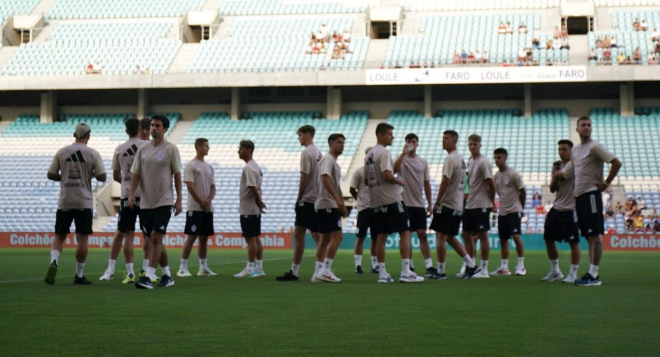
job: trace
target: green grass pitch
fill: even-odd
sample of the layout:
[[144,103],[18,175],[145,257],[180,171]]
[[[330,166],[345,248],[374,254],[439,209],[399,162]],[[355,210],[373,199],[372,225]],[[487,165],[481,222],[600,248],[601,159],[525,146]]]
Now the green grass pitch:
[[[448,280],[409,284],[377,284],[375,275],[354,275],[352,251],[340,251],[332,268],[344,281],[340,284],[314,284],[308,281],[313,268],[313,249],[307,249],[301,272],[303,280],[296,282],[276,282],[274,278],[290,267],[291,251],[266,251],[264,266],[267,277],[257,279],[238,279],[231,277],[244,267],[245,251],[210,251],[209,266],[221,276],[210,278],[177,278],[175,287],[148,291],[121,284],[122,256],[118,259],[116,279],[106,283],[97,280],[107,265],[107,250],[91,250],[85,272],[93,286],[72,286],[74,251],[66,248],[61,257],[58,279],[53,287],[43,282],[49,259],[48,249],[5,249],[0,251],[0,356],[7,356],[272,356],[659,356],[660,350],[657,337],[660,330],[660,261],[655,253],[605,252],[601,272],[603,286],[587,288],[558,283],[543,283],[539,280],[548,272],[549,264],[544,252],[529,252],[526,257],[527,277],[496,277],[486,280],[459,280],[453,276],[460,266],[459,258],[450,250],[448,258]],[[388,269],[396,279],[400,271],[398,252],[388,252]],[[179,268],[180,250],[171,249],[169,255],[173,274]],[[562,252],[560,263],[564,274],[569,270],[568,252]],[[491,271],[499,264],[499,252],[494,251],[491,258]],[[579,274],[583,275],[588,267],[588,257],[584,254]],[[196,251],[192,251],[190,271],[196,273]],[[418,270],[424,265],[417,251],[415,260]],[[136,251],[136,268],[141,267],[141,251]],[[514,268],[516,259],[512,257],[509,267]],[[367,254],[363,259],[368,267],[370,259]]]

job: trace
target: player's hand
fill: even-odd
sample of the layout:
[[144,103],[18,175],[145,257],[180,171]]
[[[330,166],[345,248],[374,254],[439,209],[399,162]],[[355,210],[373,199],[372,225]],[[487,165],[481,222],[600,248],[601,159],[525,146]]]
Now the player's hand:
[[180,199],[177,199],[174,206],[175,208],[175,216],[178,216],[182,211],[182,203]]
[[432,215],[434,208],[434,206],[430,205],[428,205],[427,210],[427,217],[430,217]]
[[433,211],[431,212],[437,212],[438,208],[440,207],[439,203],[436,202],[433,207]]
[[135,197],[134,193],[130,193],[132,194],[129,194],[129,199],[128,197],[127,203],[128,207],[132,209],[134,208]]
[[261,213],[267,213],[265,212],[267,208],[267,207],[263,201],[260,201],[257,203],[260,209]]
[[603,182],[601,182],[596,184],[597,189],[601,192],[603,192],[610,186]]
[[498,212],[498,208],[493,204],[492,211],[492,213],[496,213]]
[[401,185],[403,187],[405,187],[405,181],[402,179],[399,179],[398,181],[400,186]]
[[405,155],[406,155],[411,151],[409,150],[408,149],[408,144],[404,144],[402,153]]
[[341,217],[346,218],[348,215],[348,211],[344,203],[342,202],[340,203],[338,203],[338,212],[343,216]]
[[564,178],[564,173],[560,171],[559,171],[555,173],[555,174],[552,178],[552,180],[560,181],[561,180]]
[[210,203],[208,201],[204,201],[200,204],[205,213],[206,212],[210,212]]

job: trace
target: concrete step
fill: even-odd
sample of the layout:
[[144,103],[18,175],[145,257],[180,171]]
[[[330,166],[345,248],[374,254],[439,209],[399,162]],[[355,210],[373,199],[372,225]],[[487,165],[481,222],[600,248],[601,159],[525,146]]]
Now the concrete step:
[[187,133],[194,123],[194,121],[179,121],[176,125],[172,132],[167,136],[167,140],[174,144],[178,144],[185,135]]
[[194,57],[198,47],[199,47],[199,43],[186,43],[181,46],[177,55],[168,69],[168,73],[185,73],[190,63]]
[[0,68],[2,68],[9,59],[18,51],[19,47],[17,46],[8,46],[6,47],[2,47],[0,50]]
[[389,43],[389,40],[385,39],[372,39],[370,42],[369,47],[365,61],[364,69],[376,69],[381,67],[384,61]]
[[588,37],[587,35],[571,35],[569,39],[570,50],[569,51],[569,65],[586,65],[588,61],[588,54],[589,50]]
[[95,232],[99,232],[111,221],[113,217],[98,217],[93,220],[93,225],[92,230]]
[[45,15],[52,7],[57,0],[43,0],[32,10],[31,15]]

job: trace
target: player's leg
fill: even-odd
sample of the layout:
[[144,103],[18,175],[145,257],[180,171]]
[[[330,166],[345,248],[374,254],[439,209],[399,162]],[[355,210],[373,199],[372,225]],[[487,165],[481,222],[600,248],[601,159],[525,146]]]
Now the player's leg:
[[[549,272],[542,280],[544,282],[553,282],[559,280],[563,278],[559,265],[559,252],[555,240],[549,236],[545,236],[544,242],[545,242],[547,254],[550,261],[551,268]],[[546,226],[547,229],[547,223]]]
[[520,234],[514,234],[512,237],[514,242],[516,246],[516,251],[518,258],[516,269],[516,276],[522,276],[526,275],[526,270],[524,266],[524,244]]
[[92,233],[93,214],[91,209],[75,210],[74,213],[74,218],[76,229],[76,237],[77,243],[76,256],[76,274],[73,281],[73,285],[91,285],[91,282],[86,279],[83,273],[88,253],[88,235]]
[[135,232],[133,230],[125,232],[124,237],[124,243],[123,248],[126,267],[127,268],[126,275],[123,282],[124,284],[131,283],[135,282],[134,265],[134,244]]
[[68,210],[66,211],[58,209],[56,212],[55,235],[55,239],[51,243],[51,250],[50,265],[44,282],[52,286],[55,282],[55,278],[57,274],[59,263],[59,257],[63,249],[63,244],[67,236],[70,232],[70,227],[73,220],[73,213]]
[[[426,229],[417,229],[416,232],[420,242],[420,250],[424,259],[425,266],[426,270],[426,275],[432,274],[437,272],[433,265],[430,246]],[[423,218],[426,219],[426,217]]]
[[571,250],[570,258],[571,260],[571,264],[569,273],[563,281],[565,283],[574,283],[577,279],[577,275],[579,267],[581,256],[581,249],[579,243],[579,238],[569,242]]
[[196,235],[188,235],[182,249],[182,255],[179,269],[177,273],[177,277],[190,277],[193,275],[189,272],[188,265],[188,261],[194,244],[197,240],[198,236]]
[[411,259],[409,259],[412,250],[411,243],[411,232],[407,229],[404,231],[399,232],[400,238],[400,252],[402,260],[402,269],[400,277],[400,282],[412,283],[423,282],[424,278],[415,274],[411,269],[410,263]]
[[[363,247],[366,236],[366,235],[362,236],[356,236],[356,239],[354,249],[354,253],[355,273],[358,274],[363,274],[362,265],[363,251]],[[359,231],[358,230],[358,234],[362,235],[363,233]]]
[[598,272],[602,257],[603,246],[602,235],[604,229],[602,201],[602,197],[600,191],[594,191],[583,195],[577,198],[576,205],[578,209],[578,214],[581,232],[588,232],[586,237],[589,245],[590,261],[589,271],[582,278],[575,281],[575,284],[579,286],[598,286],[602,284]]
[[112,280],[114,276],[116,261],[121,250],[123,243],[124,238],[124,234],[118,230],[117,230],[113,239],[109,256],[108,265],[106,270],[99,280],[104,281]]
[[378,274],[378,261],[376,249],[378,236],[371,233],[372,231],[371,229],[370,232],[370,245],[371,265],[371,269],[370,273],[373,274]]
[[197,274],[199,276],[217,276],[217,274],[211,270],[208,266],[207,260],[208,250],[208,242],[209,236],[204,235],[199,237],[198,246],[198,254],[200,265],[199,270]]
[[[322,233],[320,233],[320,237],[319,241],[317,245],[316,253],[316,257],[315,270],[311,280],[313,282],[323,281],[317,278],[321,275],[324,268],[324,264],[326,256],[327,250],[329,244],[331,239],[330,232],[326,232],[321,227]],[[323,227],[323,225],[320,226]]]
[[257,236],[255,240],[256,244],[255,263],[255,276],[253,277],[265,276],[264,270],[263,267],[263,250],[264,250],[262,242],[259,236]]
[[437,277],[433,276],[428,276],[427,273],[427,278],[435,280],[446,280],[446,271],[445,273],[446,261],[447,250],[446,243],[446,235],[436,231],[436,247],[437,263],[437,267],[436,271],[438,275]]
[[256,258],[258,249],[257,242],[258,237],[252,236],[246,236],[244,237],[247,247],[247,263],[245,268],[239,273],[233,276],[237,278],[242,278],[249,277],[254,274],[255,269],[256,265]]
[[456,251],[459,256],[461,256],[466,267],[465,274],[461,277],[464,279],[468,279],[476,276],[480,271],[479,267],[477,267],[475,260],[471,258],[464,247],[456,237],[452,235],[445,236],[446,243],[452,247]]
[[[343,234],[340,226],[338,230],[333,231],[326,235],[329,240],[325,255],[324,266],[319,278],[320,279],[326,282],[337,283],[341,282],[340,278],[336,277],[332,270],[332,264],[335,257],[340,244],[343,239]],[[341,219],[338,213],[336,218]]]

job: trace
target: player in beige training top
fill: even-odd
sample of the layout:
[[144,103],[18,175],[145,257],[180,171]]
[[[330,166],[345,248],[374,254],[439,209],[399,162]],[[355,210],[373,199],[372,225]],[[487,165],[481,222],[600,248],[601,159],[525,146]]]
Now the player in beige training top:
[[188,191],[188,204],[186,218],[185,234],[187,234],[187,239],[183,247],[180,267],[177,276],[182,277],[191,277],[187,264],[194,243],[198,237],[198,254],[200,266],[197,276],[217,276],[214,272],[209,269],[207,262],[207,244],[209,236],[214,236],[213,213],[213,207],[212,203],[216,192],[214,171],[212,166],[205,162],[204,157],[209,153],[209,144],[206,138],[198,138],[195,142],[196,157],[187,163],[184,169],[184,178]]
[[321,160],[319,164],[319,193],[315,203],[315,208],[317,213],[320,238],[317,249],[317,260],[316,267],[312,282],[317,282],[321,281],[333,283],[338,283],[342,280],[335,276],[332,270],[332,264],[343,237],[341,220],[347,216],[348,212],[344,204],[343,196],[340,186],[341,170],[337,162],[337,157],[343,153],[345,138],[343,134],[331,134],[328,138],[329,152]]
[[[156,267],[160,263],[163,270],[163,275],[157,287],[169,287],[175,285],[169,267],[167,253],[162,241],[166,233],[170,218],[173,210],[175,216],[181,213],[182,205],[181,159],[176,145],[167,141],[164,136],[170,125],[169,119],[163,115],[153,115],[151,122],[151,131],[152,141],[139,148],[136,158],[131,169],[132,179],[128,202],[128,207],[135,208],[135,193],[139,185],[141,196],[140,207],[142,226],[145,239],[151,239],[152,249],[147,273],[136,282],[135,287],[141,289],[153,289],[152,282],[155,278]],[[174,201],[174,194],[172,186],[173,178],[176,189],[176,201]]]
[[466,164],[456,149],[458,138],[458,133],[452,130],[444,131],[442,144],[448,154],[444,161],[443,170],[443,175],[439,190],[433,210],[433,220],[430,228],[437,232],[436,237],[438,266],[436,279],[443,280],[447,279],[445,270],[446,244],[450,245],[462,258],[466,267],[462,279],[469,279],[479,272],[474,261],[460,242],[456,239],[459,229],[463,208]]
[[[468,147],[471,154],[467,167],[470,190],[466,200],[465,209],[463,213],[463,230],[462,234],[466,249],[471,257],[476,261],[476,245],[473,239],[473,233],[477,233],[477,237],[481,244],[481,263],[480,272],[474,275],[474,278],[488,278],[488,262],[490,250],[490,243],[488,235],[490,228],[490,214],[493,206],[495,195],[495,186],[493,181],[492,166],[489,160],[480,153],[482,138],[476,134],[471,134],[468,139]],[[464,266],[458,275],[456,276],[464,276]]]
[[385,147],[392,144],[394,127],[386,123],[379,123],[376,129],[376,135],[378,143],[368,154],[365,160],[365,178],[370,188],[371,200],[371,206],[374,210],[375,222],[378,236],[377,241],[377,253],[379,265],[379,283],[392,283],[393,279],[387,272],[385,266],[385,245],[388,235],[399,232],[400,238],[400,251],[402,262],[401,282],[421,282],[425,279],[418,276],[410,270],[410,254],[411,248],[407,209],[398,188],[404,185],[403,181],[394,176],[391,153]]
[[248,251],[248,260],[246,268],[233,276],[237,278],[243,278],[247,277],[252,278],[265,276],[263,269],[263,248],[262,243],[259,237],[261,233],[261,214],[265,213],[266,206],[262,200],[261,188],[263,176],[262,172],[259,166],[253,159],[253,154],[255,147],[253,142],[248,140],[244,140],[240,142],[238,152],[240,159],[246,163],[243,169],[240,184],[240,203],[239,210],[242,233],[247,245]]
[[113,179],[121,185],[121,194],[119,212],[119,218],[115,235],[111,246],[109,262],[108,268],[100,278],[101,282],[113,279],[116,261],[122,246],[122,240],[124,247],[124,256],[126,263],[127,272],[123,280],[124,284],[135,283],[135,276],[133,266],[135,225],[139,212],[140,203],[139,192],[136,193],[135,208],[130,208],[127,203],[130,190],[131,178],[130,170],[139,147],[149,142],[138,137],[140,129],[140,121],[135,118],[131,118],[125,121],[126,132],[129,138],[126,142],[118,146],[114,153],[112,163],[113,175]]
[[45,280],[46,284],[54,284],[58,268],[59,256],[63,248],[63,244],[70,231],[71,223],[75,221],[77,245],[76,252],[76,273],[72,283],[82,285],[88,285],[92,283],[85,278],[83,273],[88,251],[87,241],[88,235],[92,233],[93,207],[93,197],[90,179],[95,178],[101,182],[105,182],[106,175],[101,156],[97,151],[87,146],[90,137],[91,129],[86,123],[79,123],[76,127],[74,133],[75,143],[58,150],[53,159],[47,174],[49,180],[61,182],[61,186],[56,217],[55,232],[56,238],[52,241],[50,265]]
[[[406,185],[403,190],[402,196],[408,212],[409,220],[409,228],[411,232],[416,232],[420,242],[420,249],[423,256],[426,268],[426,278],[431,279],[437,279],[438,275],[436,270],[433,266],[430,249],[426,233],[427,229],[427,217],[431,215],[432,211],[432,203],[430,180],[430,171],[428,161],[416,154],[419,143],[419,138],[413,132],[405,136],[405,144],[402,153],[394,163],[394,172],[401,175]],[[414,266],[412,258],[412,248],[411,250],[411,270],[414,271]]]
[[318,244],[319,235],[318,230],[318,222],[314,205],[318,192],[318,164],[321,159],[322,154],[314,144],[313,140],[315,133],[315,128],[310,125],[306,125],[299,128],[297,132],[300,144],[306,148],[301,152],[300,173],[300,180],[296,202],[295,210],[294,247],[294,254],[292,266],[290,270],[281,276],[276,277],[277,281],[299,281],[299,269],[302,259],[305,247],[305,234],[308,229],[314,241]]
[[[582,278],[575,281],[577,286],[598,286],[602,284],[598,274],[602,253],[602,235],[604,231],[604,223],[602,199],[601,192],[606,190],[610,186],[622,166],[622,162],[602,144],[591,139],[592,129],[592,120],[588,117],[580,117],[578,121],[576,130],[579,134],[581,142],[572,149],[572,163],[575,186],[576,207],[579,226],[582,236],[588,240],[590,256],[590,269]],[[612,163],[607,178],[603,180],[604,163]]]
[[[357,226],[356,239],[354,251],[354,257],[356,274],[363,274],[362,263],[363,245],[367,235],[367,231],[370,231],[371,242],[370,246],[371,260],[371,274],[378,274],[378,262],[376,254],[376,243],[377,235],[375,234],[374,219],[374,212],[370,205],[370,190],[364,179],[364,166],[354,172],[350,185],[350,192],[353,198],[357,200]],[[365,149],[365,155],[368,154],[372,147]]]
[[495,163],[499,170],[494,177],[497,192],[499,196],[500,205],[498,215],[498,229],[501,246],[501,252],[502,260],[500,268],[490,274],[495,275],[511,275],[508,266],[508,260],[510,252],[509,240],[513,238],[516,246],[516,250],[518,257],[518,261],[515,274],[519,276],[526,276],[526,270],[524,266],[524,248],[521,236],[521,222],[526,196],[526,189],[520,174],[506,164],[508,153],[506,149],[502,148],[497,148],[494,152],[494,157]]
[[544,232],[544,239],[551,265],[551,269],[547,276],[542,279],[543,282],[552,282],[560,280],[564,277],[559,267],[559,253],[555,242],[568,242],[571,249],[571,263],[569,275],[561,282],[568,283],[574,283],[577,279],[577,275],[581,254],[577,217],[575,209],[574,186],[571,163],[571,155],[573,144],[570,140],[559,140],[558,145],[559,160],[552,165],[552,177],[549,187],[551,192],[555,193],[555,200],[553,206],[547,214]]

